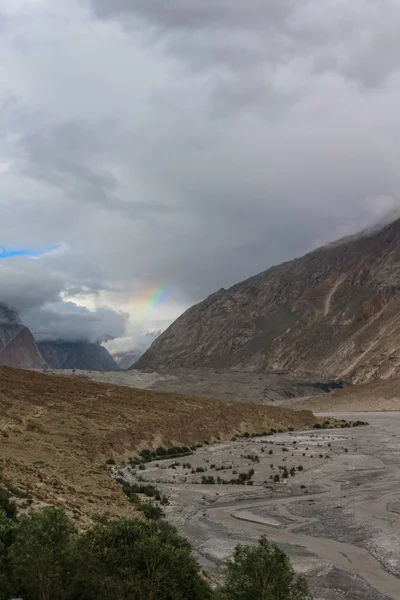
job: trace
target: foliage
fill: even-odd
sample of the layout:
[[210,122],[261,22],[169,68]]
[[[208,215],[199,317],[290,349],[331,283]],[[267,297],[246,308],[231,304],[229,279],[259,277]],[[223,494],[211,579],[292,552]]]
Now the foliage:
[[11,596],[12,590],[11,583],[8,576],[9,570],[9,550],[14,540],[15,534],[15,529],[16,525],[14,520],[8,518],[5,512],[0,509],[0,600],[8,600]]
[[10,500],[10,495],[8,491],[4,489],[0,488],[0,512],[4,511],[7,517],[11,519],[16,517],[17,509],[14,501]]
[[225,588],[221,591],[221,597],[228,600],[310,600],[307,583],[304,577],[296,575],[286,554],[275,545],[268,542],[265,536],[260,539],[258,546],[253,547],[237,545],[232,561],[228,563]]
[[189,543],[181,537],[173,526],[161,520],[162,510],[155,504],[144,502],[141,509],[153,520],[101,517],[86,531],[80,532],[62,509],[48,508],[22,516],[9,518],[4,507],[0,509],[0,600],[19,597],[25,600],[311,600],[305,578],[296,575],[286,554],[263,537],[256,547],[237,546],[232,559],[227,566],[224,586],[213,591],[200,572],[199,565],[192,554]]
[[47,508],[39,512],[19,518],[15,531],[15,538],[8,552],[9,562],[10,580],[16,594],[23,598],[35,600],[63,600],[68,598],[68,592],[70,573],[73,569],[74,549],[73,544],[77,534],[74,524],[61,509]]
[[198,571],[198,565],[191,553],[188,543],[178,535],[174,528],[165,523],[150,523],[139,520],[120,519],[111,521],[105,525],[97,525],[81,538],[78,550],[85,568],[81,569],[76,588],[76,598],[83,600],[129,600],[133,599],[142,600],[190,600],[205,600],[211,597],[211,591],[201,578]]
[[162,521],[146,521],[139,519],[103,518],[85,532],[80,534],[65,512],[59,509],[46,509],[19,518],[15,521],[7,518],[4,512],[0,512],[0,600],[9,600],[15,596],[28,600],[208,600],[212,598],[212,591],[200,575],[199,566],[186,540],[179,536],[175,528]]

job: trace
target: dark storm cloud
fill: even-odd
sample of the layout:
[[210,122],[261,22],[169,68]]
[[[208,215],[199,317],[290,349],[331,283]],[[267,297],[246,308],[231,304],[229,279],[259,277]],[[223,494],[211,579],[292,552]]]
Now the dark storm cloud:
[[39,309],[22,312],[20,316],[24,324],[28,326],[38,341],[52,341],[56,340],[101,342],[124,336],[129,315],[121,312],[116,312],[106,307],[101,307],[94,311],[90,311],[71,302],[61,302],[52,305],[47,303]]
[[216,28],[220,27],[226,29],[239,28],[256,28],[262,31],[273,24],[281,24],[286,21],[298,4],[297,0],[249,0],[245,3],[238,0],[192,0],[189,4],[183,0],[152,0],[145,2],[138,0],[116,0],[112,3],[105,0],[91,0],[93,7],[102,18],[111,18],[116,16],[144,18],[158,25],[177,29],[184,28],[194,29],[205,28]]
[[105,210],[118,211],[137,218],[150,218],[153,211],[162,211],[166,208],[159,202],[143,202],[140,197],[132,197],[126,202],[119,197],[120,184],[117,178],[107,167],[107,145],[112,137],[116,124],[108,121],[91,123],[79,121],[70,121],[62,124],[47,124],[45,131],[38,130],[21,137],[19,144],[26,160],[22,173],[43,181],[63,190],[67,197],[79,203],[93,204]]
[[307,62],[311,71],[338,73],[367,87],[376,87],[388,78],[400,65],[399,53],[400,43],[396,25],[400,16],[400,7],[392,0],[373,2],[369,0],[354,0],[348,7],[340,0],[331,0],[323,4],[317,0],[302,1],[294,0],[249,0],[245,2],[238,0],[154,0],[145,3],[140,0],[90,0],[93,10],[102,19],[120,19],[124,26],[143,27],[144,23],[166,38],[169,48],[185,61],[189,60],[193,66],[212,68],[219,64],[228,67],[238,76],[249,69],[264,79],[272,76],[267,69],[292,65],[301,69],[300,61]]
[[70,341],[82,340],[97,341],[101,342],[122,336],[126,330],[128,315],[119,311],[115,311],[107,307],[100,307],[91,311],[84,307],[78,306],[72,302],[62,302],[62,295],[66,288],[71,295],[77,294],[81,297],[88,293],[88,288],[76,287],[68,288],[66,279],[61,273],[55,274],[47,269],[38,261],[31,260],[28,268],[21,262],[17,265],[0,266],[0,296],[2,303],[18,311],[23,322],[29,327],[36,338],[42,340],[66,339]]
[[[39,261],[21,261],[0,265],[0,299],[17,306],[42,335],[57,337],[81,333],[93,339],[132,334],[118,308],[129,310],[132,321],[168,319],[204,296],[332,239],[363,228],[398,206],[400,196],[399,53],[396,27],[400,9],[396,1],[239,0],[74,0],[6,1],[0,50],[6,61],[0,77],[0,245],[15,248],[61,245],[64,251]],[[155,315],[135,300],[155,290],[173,288],[173,298]],[[78,306],[107,306],[98,314]]]
[[28,268],[20,262],[16,264],[9,263],[0,265],[0,297],[2,302],[20,311],[38,307],[49,301],[56,301],[60,299],[60,293],[63,288],[64,284],[63,278],[58,274],[52,273],[45,270],[39,262],[30,260]]

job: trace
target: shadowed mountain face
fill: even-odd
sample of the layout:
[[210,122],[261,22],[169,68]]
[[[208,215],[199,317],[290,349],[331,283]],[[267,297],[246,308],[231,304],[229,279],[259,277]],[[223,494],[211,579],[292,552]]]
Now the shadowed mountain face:
[[266,271],[226,290],[220,290],[182,315],[158,338],[133,367],[138,369],[155,370],[183,367],[220,367],[248,371],[265,371],[272,369],[317,373],[321,376],[348,378],[356,382],[379,377],[386,378],[400,373],[400,219],[378,231],[347,239]]
[[72,369],[102,371],[114,371],[119,369],[117,364],[105,348],[99,344],[82,341],[78,342],[66,342],[61,340],[59,341],[47,341],[39,342],[38,345],[49,366],[54,369]]
[[0,365],[26,369],[35,368],[44,368],[46,364],[39,350],[31,333],[27,327],[23,326],[17,313],[13,310],[0,303]]

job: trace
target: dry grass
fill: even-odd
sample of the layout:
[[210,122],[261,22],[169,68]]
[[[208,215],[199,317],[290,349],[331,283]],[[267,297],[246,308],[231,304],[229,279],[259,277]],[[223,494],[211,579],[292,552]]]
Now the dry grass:
[[292,426],[297,429],[310,427],[318,420],[308,411],[295,412],[285,409],[242,403],[234,403],[116,386],[77,379],[0,367],[0,453],[6,478],[19,488],[30,491],[33,497],[44,503],[64,505],[82,521],[95,512],[109,511],[115,514],[130,514],[133,510],[117,485],[110,477],[104,462],[109,458],[115,458],[118,462],[133,456],[138,449],[160,446],[189,445],[206,440],[229,440],[233,434],[246,431],[254,433],[273,428],[286,428]]

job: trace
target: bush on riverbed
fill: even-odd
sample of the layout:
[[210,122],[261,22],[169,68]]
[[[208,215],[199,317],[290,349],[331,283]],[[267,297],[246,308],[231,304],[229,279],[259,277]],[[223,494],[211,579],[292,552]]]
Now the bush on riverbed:
[[252,547],[240,545],[236,547],[233,558],[228,564],[226,576],[226,583],[224,589],[220,591],[220,600],[311,600],[307,583],[304,577],[296,575],[286,554],[277,546],[269,542],[264,535],[260,540],[258,546]]

